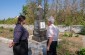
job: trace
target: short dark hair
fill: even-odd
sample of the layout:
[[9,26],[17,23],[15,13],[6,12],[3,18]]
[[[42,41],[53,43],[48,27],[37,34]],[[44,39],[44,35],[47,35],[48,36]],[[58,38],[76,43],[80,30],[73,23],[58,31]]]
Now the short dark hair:
[[21,24],[22,21],[26,19],[26,17],[22,15],[21,15],[18,17],[17,24]]

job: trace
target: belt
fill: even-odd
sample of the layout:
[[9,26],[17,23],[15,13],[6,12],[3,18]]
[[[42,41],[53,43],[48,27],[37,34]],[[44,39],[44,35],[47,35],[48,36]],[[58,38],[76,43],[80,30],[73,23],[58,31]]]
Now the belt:
[[21,42],[24,41],[22,42],[27,41],[29,40],[26,39],[24,40],[20,40]]
[[[54,42],[58,42],[56,41],[51,41]],[[49,41],[49,40],[50,39],[46,40]]]
[[15,43],[15,45],[19,45],[21,43],[25,43],[23,42],[28,43],[28,42],[27,38],[26,40],[20,40],[20,42],[19,43]]

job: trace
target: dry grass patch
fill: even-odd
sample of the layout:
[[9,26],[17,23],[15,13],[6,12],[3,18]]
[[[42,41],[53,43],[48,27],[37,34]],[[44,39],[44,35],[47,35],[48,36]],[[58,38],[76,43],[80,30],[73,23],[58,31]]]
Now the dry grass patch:
[[63,36],[63,32],[62,35],[60,32],[59,38],[62,39],[62,42],[59,43],[58,50],[58,55],[77,55],[76,52],[80,50],[80,47],[81,49],[83,45],[82,41],[82,37],[81,36],[77,37],[71,36],[73,37],[67,37]]

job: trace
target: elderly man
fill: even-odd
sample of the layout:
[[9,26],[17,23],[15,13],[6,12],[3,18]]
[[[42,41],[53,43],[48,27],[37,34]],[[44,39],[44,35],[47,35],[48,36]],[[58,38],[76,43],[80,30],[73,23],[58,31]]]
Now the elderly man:
[[48,23],[47,36],[48,39],[47,44],[47,55],[57,55],[56,47],[57,47],[58,38],[59,32],[58,28],[54,25],[54,17],[52,16],[48,19]]

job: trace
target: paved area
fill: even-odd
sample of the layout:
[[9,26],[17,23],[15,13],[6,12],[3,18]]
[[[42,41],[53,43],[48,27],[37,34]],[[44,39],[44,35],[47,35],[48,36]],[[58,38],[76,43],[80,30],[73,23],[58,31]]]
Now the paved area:
[[[13,55],[13,49],[8,47],[8,44],[6,43],[0,42],[0,55]],[[31,50],[29,50],[28,55],[32,55]]]
[[12,48],[9,48],[7,43],[4,43],[0,41],[0,55],[13,55],[13,53]]
[[[29,41],[27,42],[29,42],[28,47],[29,48],[32,50],[29,50],[28,55],[46,55],[46,42],[48,41],[45,41],[41,42],[41,43],[30,39],[33,39],[31,37],[34,35],[30,35]],[[13,55],[13,49],[11,47],[10,49],[7,43],[10,43],[8,42],[13,41],[2,37],[0,37],[0,55]],[[61,41],[60,39],[59,41]]]
[[[44,41],[41,45],[40,43],[38,43],[34,41],[30,41],[32,40],[28,41],[29,43],[28,47],[31,47],[31,50],[29,50],[28,55],[39,55],[39,52],[41,54],[42,52],[42,55],[46,55],[45,52],[46,52],[45,48],[42,44],[43,44],[44,44]],[[0,55],[13,55],[13,48],[9,48],[8,44],[6,43],[10,43],[8,42],[12,41],[1,37],[0,40]],[[36,43],[37,43],[37,44],[36,45]],[[44,49],[41,49],[42,48]]]

